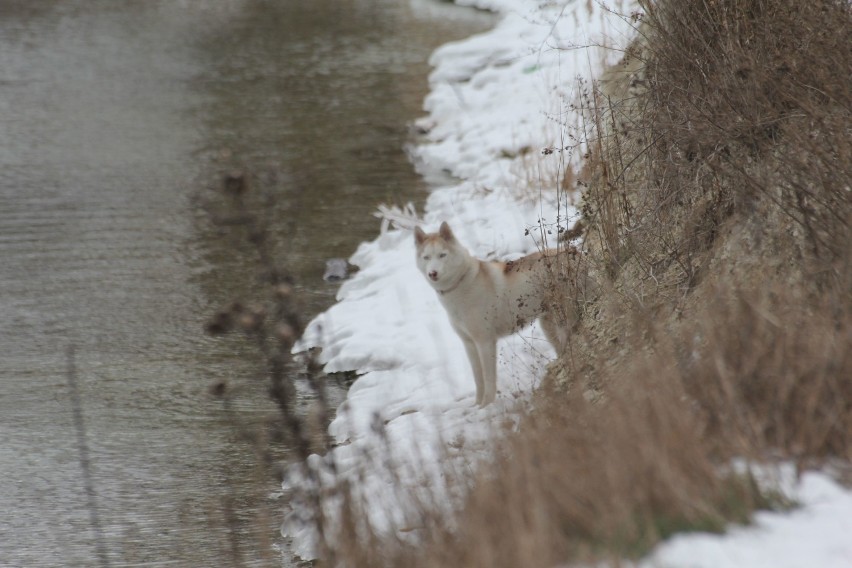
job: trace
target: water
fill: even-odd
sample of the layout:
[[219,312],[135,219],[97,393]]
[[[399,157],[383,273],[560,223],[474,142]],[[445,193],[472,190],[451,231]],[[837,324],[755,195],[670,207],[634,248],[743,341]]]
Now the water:
[[[201,332],[211,313],[231,300],[258,294],[258,265],[239,228],[213,222],[227,202],[220,189],[223,173],[239,169],[252,181],[252,196],[268,196],[275,251],[297,282],[296,290],[307,318],[331,304],[337,287],[321,280],[325,258],[350,255],[359,241],[373,237],[379,224],[370,214],[380,202],[422,201],[426,188],[405,158],[406,124],[421,114],[428,55],[439,44],[477,32],[493,22],[487,15],[429,0],[4,0],[0,5],[0,509],[0,566],[86,566],[99,564],[82,477],[67,376],[66,348],[73,346],[106,557],[113,566],[280,565],[280,503],[270,496],[278,485],[259,464],[247,435],[262,433],[277,415],[266,396],[262,365],[239,337],[211,338]],[[209,386],[225,380],[234,394],[230,410],[209,393]],[[287,447],[273,443],[274,458],[287,459]]]

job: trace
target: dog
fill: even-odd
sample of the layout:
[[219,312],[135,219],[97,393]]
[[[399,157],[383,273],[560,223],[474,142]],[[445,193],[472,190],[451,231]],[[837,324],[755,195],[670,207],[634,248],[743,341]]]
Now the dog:
[[449,225],[443,221],[438,232],[426,234],[418,225],[414,232],[418,267],[437,294],[449,317],[452,326],[464,344],[476,382],[476,404],[481,407],[491,404],[496,398],[496,345],[499,338],[510,335],[539,318],[546,336],[559,354],[566,345],[569,333],[579,319],[579,309],[575,301],[584,279],[578,277],[582,267],[582,255],[575,248],[537,252],[514,261],[504,262],[478,260],[457,241]]

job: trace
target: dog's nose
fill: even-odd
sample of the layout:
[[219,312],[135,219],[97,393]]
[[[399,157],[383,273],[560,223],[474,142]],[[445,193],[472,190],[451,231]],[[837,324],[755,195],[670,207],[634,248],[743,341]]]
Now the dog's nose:
[[436,271],[430,271],[428,274],[428,276],[431,280],[436,281],[437,281],[438,277],[438,272]]

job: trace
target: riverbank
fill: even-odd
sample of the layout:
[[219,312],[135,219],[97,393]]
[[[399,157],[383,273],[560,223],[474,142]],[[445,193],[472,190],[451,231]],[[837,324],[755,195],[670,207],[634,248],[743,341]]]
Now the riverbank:
[[[672,150],[659,147],[659,184],[649,187],[645,170],[628,168],[646,154],[621,103],[640,98],[637,89],[601,108],[590,80],[619,58],[637,30],[632,6],[545,5],[497,0],[476,5],[504,11],[502,20],[492,32],[439,49],[433,57],[432,93],[425,103],[430,115],[417,123],[426,140],[414,153],[423,172],[440,170],[461,180],[432,191],[421,219],[427,230],[446,219],[477,256],[504,259],[522,255],[568,228],[576,217],[574,179],[590,186],[583,215],[594,222],[586,246],[611,286],[609,297],[589,319],[577,352],[562,361],[572,372],[555,376],[555,413],[522,422],[527,433],[501,449],[517,450],[492,458],[493,433],[514,431],[550,356],[536,327],[500,343],[499,402],[486,410],[471,410],[473,386],[466,360],[433,294],[414,268],[411,227],[418,219],[396,211],[378,239],[361,245],[352,260],[363,271],[339,290],[339,303],[311,324],[302,347],[322,347],[326,369],[362,372],[330,430],[341,446],[312,464],[323,476],[332,471],[352,481],[365,520],[354,522],[355,533],[409,542],[428,523],[434,510],[467,500],[462,536],[449,526],[442,552],[460,560],[470,547],[451,545],[469,541],[496,565],[526,565],[517,558],[560,561],[571,555],[598,560],[594,549],[605,548],[604,557],[647,553],[651,545],[678,530],[708,527],[721,531],[733,518],[749,519],[752,508],[772,505],[736,477],[719,475],[718,458],[745,451],[756,457],[780,449],[815,459],[825,449],[782,438],[798,414],[783,415],[754,401],[744,430],[727,430],[726,407],[713,407],[689,378],[694,375],[736,389],[749,387],[728,382],[731,376],[764,380],[765,398],[798,413],[793,399],[775,399],[774,378],[795,365],[725,372],[762,348],[777,362],[775,334],[728,340],[730,327],[767,333],[765,323],[790,313],[766,312],[766,297],[748,296],[738,311],[725,312],[701,267],[712,266],[720,274],[732,274],[744,240],[720,238],[753,232],[770,244],[778,233],[801,236],[769,215],[765,227],[756,227],[740,202],[713,186],[698,195],[657,204],[660,189],[712,178],[688,169],[711,163],[718,145]],[[711,538],[715,556],[767,561],[835,565],[852,555],[842,536],[852,517],[846,490],[822,472],[782,484],[786,493],[799,499],[800,511],[758,513],[757,527]],[[647,562],[677,565],[692,563],[704,537],[680,537],[668,552],[664,543]],[[795,264],[766,247],[735,267],[756,274],[771,265],[775,275]],[[766,542],[789,541],[791,532],[820,535],[821,544],[762,555]],[[836,426],[849,418],[840,405],[835,423],[822,423],[833,452],[843,453],[847,440]],[[590,384],[593,397],[606,390],[606,403],[589,405],[571,394],[580,380]],[[665,186],[672,161],[695,175]],[[734,447],[755,424],[772,437]],[[841,343],[824,334],[822,357],[835,357]],[[591,152],[584,145],[588,132],[611,135]],[[609,145],[620,136],[640,146],[633,160],[632,146]],[[795,348],[809,346],[793,333],[781,341]],[[820,305],[813,303],[819,333],[826,333]],[[552,529],[569,535],[567,542],[546,540]],[[591,153],[584,176],[579,175],[580,160]],[[837,408],[820,393],[811,392],[827,408]],[[842,387],[829,372],[820,380]],[[739,148],[741,133],[724,142]],[[799,427],[819,422],[813,412]],[[753,144],[777,141],[773,132]],[[488,466],[487,484],[477,469]],[[629,85],[642,90],[642,76]],[[721,351],[707,356],[708,343]],[[689,138],[682,132],[672,145]]]

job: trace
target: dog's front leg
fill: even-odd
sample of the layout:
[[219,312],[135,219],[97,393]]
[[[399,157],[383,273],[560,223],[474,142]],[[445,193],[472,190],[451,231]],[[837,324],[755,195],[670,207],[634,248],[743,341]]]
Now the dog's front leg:
[[477,342],[476,347],[479,353],[479,360],[482,371],[484,392],[482,399],[479,403],[482,407],[492,403],[495,399],[497,390],[496,385],[496,338],[492,340]]
[[475,403],[481,406],[484,395],[484,391],[483,374],[478,350],[476,345],[473,340],[469,339],[463,332],[456,330],[464,345],[474,376],[476,388],[476,399]]

